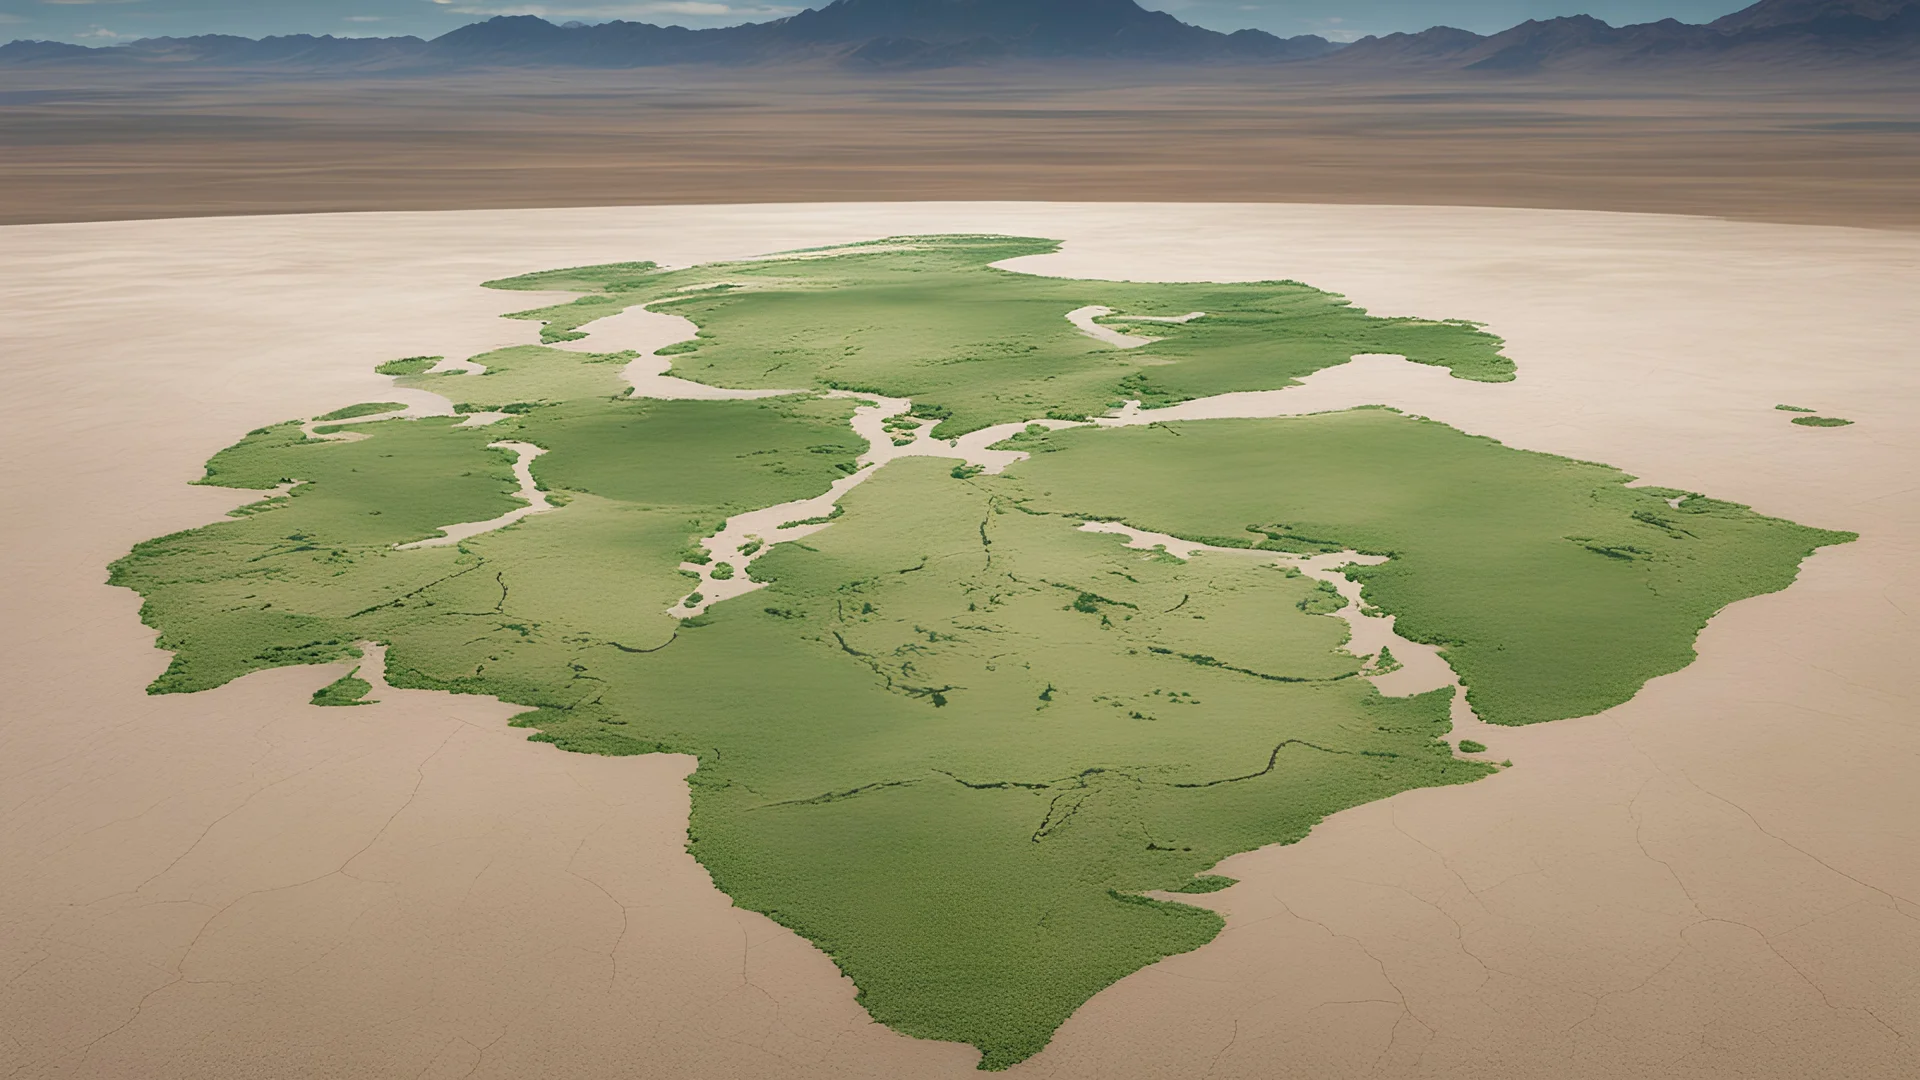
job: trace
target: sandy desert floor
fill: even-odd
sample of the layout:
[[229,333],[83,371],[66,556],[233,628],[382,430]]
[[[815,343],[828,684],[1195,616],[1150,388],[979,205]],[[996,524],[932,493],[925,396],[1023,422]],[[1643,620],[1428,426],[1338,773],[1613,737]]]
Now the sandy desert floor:
[[[1322,373],[1296,392],[1304,404],[1381,400],[1522,446],[1615,464],[1647,478],[1863,537],[1812,559],[1791,591],[1735,605],[1708,626],[1697,663],[1605,715],[1526,729],[1471,729],[1516,768],[1469,787],[1415,791],[1331,818],[1302,844],[1236,856],[1222,868],[1243,883],[1212,897],[1230,926],[1212,945],[1140,972],[1093,1000],[1020,1075],[1039,1077],[1897,1077],[1920,1072],[1920,675],[1920,423],[1920,234],[1565,211],[1281,205],[846,204],[465,212],[29,226],[0,229],[1,672],[9,689],[0,738],[0,1067],[7,1077],[961,1077],[971,1049],[916,1042],[871,1024],[828,959],[766,919],[734,910],[683,850],[688,758],[598,759],[525,742],[496,702],[382,689],[378,707],[318,710],[305,702],[338,668],[267,671],[205,695],[148,699],[141,687],[164,667],[130,593],[104,586],[105,565],[138,540],[211,520],[246,497],[187,485],[208,455],[251,427],[384,395],[373,363],[421,352],[461,355],[524,339],[529,327],[492,318],[526,302],[475,283],[527,270],[640,257],[682,263],[904,232],[1011,230],[1069,241],[1031,269],[1122,278],[1301,278],[1383,313],[1478,319],[1509,339],[1520,381],[1490,386],[1370,360]],[[1858,420],[1842,430],[1792,427],[1779,402]]]
[[1895,71],[1589,75],[1477,77],[1356,72],[1316,65],[1159,67],[1056,64],[872,75],[778,67],[499,70],[425,78],[272,76],[224,71],[0,68],[0,224],[240,214],[659,204],[966,199],[1487,205],[1711,215],[1750,220],[1878,227],[1920,227],[1912,180],[1920,171],[1920,74]]

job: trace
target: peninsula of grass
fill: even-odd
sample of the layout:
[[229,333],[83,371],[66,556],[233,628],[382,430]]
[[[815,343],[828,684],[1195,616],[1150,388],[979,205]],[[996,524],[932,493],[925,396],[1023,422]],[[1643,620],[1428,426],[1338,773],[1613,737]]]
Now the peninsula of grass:
[[392,402],[371,402],[356,404],[332,411],[316,418],[320,422],[349,420],[367,416],[402,411],[407,407],[404,403]]
[[443,356],[416,356],[386,362],[377,366],[375,370],[378,374],[390,376],[402,376],[423,374],[443,360]]
[[1073,429],[1050,434],[1044,451],[1007,470],[1041,492],[1029,505],[1041,510],[1120,520],[1149,531],[1297,549],[1301,537],[1391,558],[1385,565],[1351,568],[1368,604],[1396,616],[1399,634],[1438,647],[1467,687],[1476,714],[1494,724],[1526,724],[1597,713],[1627,700],[1648,680],[1691,663],[1694,638],[1712,615],[1736,600],[1785,588],[1814,549],[1854,538],[1759,515],[1742,506],[1666,489],[1626,487],[1632,477],[1609,467],[1521,451],[1429,421],[1378,408],[1277,420],[1221,420],[1107,430]]
[[1171,891],[1184,894],[1207,894],[1224,890],[1238,883],[1236,879],[1218,875],[1204,875]]
[[[359,424],[360,440],[307,440],[296,421],[257,430],[209,461],[205,483],[261,491],[299,483],[230,520],[144,542],[112,567],[174,658],[152,693],[203,691],[262,668],[353,660],[361,642],[383,642],[391,686],[493,695],[527,709],[512,723],[559,750],[610,755],[691,753],[689,849],[734,902],[788,926],[835,958],[875,1019],[910,1035],[971,1043],[991,1070],[1031,1057],[1089,997],[1141,967],[1211,941],[1223,924],[1213,911],[1163,898],[1230,886],[1213,868],[1228,855],[1302,838],[1326,815],[1413,788],[1470,782],[1495,770],[1452,751],[1449,690],[1386,698],[1366,679],[1395,662],[1351,654],[1339,592],[1280,564],[1277,553],[1361,549],[1391,560],[1352,573],[1408,637],[1441,645],[1485,719],[1520,724],[1600,711],[1689,660],[1698,628],[1728,602],[1785,587],[1808,551],[1846,539],[1698,496],[1629,486],[1617,470],[1518,450],[1389,411],[1022,434],[1030,458],[995,476],[932,457],[889,463],[841,499],[806,542],[755,546],[723,571],[701,545],[734,513],[817,497],[853,470],[866,444],[849,429],[855,402],[811,394],[750,401],[634,401],[618,376],[626,357],[528,345],[481,357],[487,372],[396,376],[477,407],[533,406],[481,429],[444,418]],[[991,261],[1052,249],[1045,240],[912,238],[843,255],[667,272],[645,263],[517,278],[515,287],[587,289],[580,302],[536,312],[552,341],[637,302],[689,314],[703,329],[679,374],[732,385],[926,392],[914,414],[959,432],[1003,419],[1102,411],[1123,395],[1163,403],[1199,393],[1274,388],[1356,352],[1397,352],[1480,379],[1511,377],[1496,340],[1464,323],[1370,318],[1331,296],[1294,283],[1170,286],[1041,278],[990,269]],[[444,547],[400,550],[452,523],[490,520],[522,504],[506,440],[541,446],[532,474],[563,508]],[[1122,353],[1075,332],[1063,314],[1091,302],[1145,315],[1207,310],[1205,319],[1153,328],[1167,342]],[[1185,561],[1078,529],[1088,518],[1246,549]],[[763,587],[691,619],[686,560]],[[314,696],[320,705],[362,702],[352,674]]]
[[312,695],[311,704],[324,707],[344,707],[377,704],[364,698],[373,690],[371,683],[358,677],[357,668],[341,678],[317,691]]

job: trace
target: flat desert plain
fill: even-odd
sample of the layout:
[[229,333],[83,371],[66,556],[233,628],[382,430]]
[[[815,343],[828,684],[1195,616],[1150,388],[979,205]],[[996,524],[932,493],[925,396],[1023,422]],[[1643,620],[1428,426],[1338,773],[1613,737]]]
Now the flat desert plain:
[[1152,65],[1067,62],[866,75],[775,66],[493,70],[422,78],[98,67],[0,69],[0,223],[335,211],[965,198],[1486,205],[1690,214],[1834,225],[1920,226],[1911,183],[1920,165],[1915,74],[1890,68],[1478,76],[1346,69],[1338,65]]
[[[0,739],[0,1071],[11,1077],[961,1077],[973,1067],[971,1048],[914,1041],[872,1023],[829,959],[765,918],[735,910],[684,851],[688,757],[594,758],[528,742],[491,700],[381,689],[368,709],[314,709],[306,700],[342,668],[270,670],[202,695],[149,698],[142,689],[165,666],[130,592],[105,586],[105,566],[139,540],[211,521],[251,496],[188,485],[209,455],[251,428],[386,395],[374,364],[410,354],[465,355],[530,339],[533,326],[496,319],[528,299],[478,288],[482,280],[558,266],[640,259],[682,264],[904,233],[993,231],[1060,238],[1066,249],[1020,268],[1064,275],[1152,280],[1292,278],[1345,294],[1374,313],[1479,320],[1507,339],[1519,380],[1488,385],[1376,358],[1321,372],[1291,394],[1300,411],[1379,401],[1522,447],[1615,464],[1641,477],[1862,538],[1812,557],[1791,589],[1729,607],[1701,635],[1698,661],[1603,715],[1521,729],[1464,727],[1515,767],[1473,785],[1412,791],[1332,817],[1303,842],[1228,859],[1237,886],[1202,899],[1229,919],[1214,943],[1139,972],[1092,1000],[1017,1074],[1038,1077],[1894,1077],[1920,1075],[1920,674],[1920,362],[1920,233],[1588,212],[1387,206],[926,203],[446,212],[20,226],[0,230],[0,437],[6,706]],[[1857,421],[1835,430],[1792,426],[1784,402]]]

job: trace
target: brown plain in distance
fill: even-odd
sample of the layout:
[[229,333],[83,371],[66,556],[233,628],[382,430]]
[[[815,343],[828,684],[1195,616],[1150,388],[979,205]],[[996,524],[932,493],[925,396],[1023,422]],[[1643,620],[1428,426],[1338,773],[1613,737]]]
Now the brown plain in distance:
[[0,224],[263,213],[696,203],[970,199],[1464,204],[1694,214],[1769,221],[1908,228],[1919,226],[1920,76],[1728,73],[1545,80],[1438,75],[1380,78],[1317,68],[1127,68],[1087,65],[1053,70],[1025,67],[882,75],[786,69],[519,70],[434,77],[326,79],[236,73],[19,69],[0,72]]

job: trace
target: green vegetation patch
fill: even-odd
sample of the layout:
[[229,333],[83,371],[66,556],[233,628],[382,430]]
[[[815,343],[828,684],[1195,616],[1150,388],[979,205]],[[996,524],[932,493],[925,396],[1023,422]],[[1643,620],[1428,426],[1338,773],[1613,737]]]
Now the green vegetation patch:
[[1816,413],[1816,409],[1806,407],[1784,404],[1775,405],[1775,410],[1798,413]]
[[315,418],[318,421],[339,421],[386,413],[402,411],[407,407],[404,403],[392,402],[372,402],[356,404],[339,409]]
[[1691,663],[1694,638],[1712,615],[1733,601],[1785,588],[1812,550],[1854,538],[1756,514],[1742,506],[1663,489],[1626,487],[1630,477],[1610,467],[1526,452],[1382,408],[1278,420],[1198,422],[1100,431],[1075,428],[1048,436],[1049,450],[1007,470],[1043,492],[1032,504],[1043,510],[1124,519],[1130,526],[1191,538],[1264,535],[1262,522],[1287,521],[1292,531],[1391,559],[1347,572],[1363,584],[1366,603],[1398,616],[1397,630],[1411,640],[1438,646],[1466,684],[1476,713],[1494,724],[1524,724],[1597,713],[1629,699],[1645,681]]
[[1473,740],[1463,739],[1458,744],[1460,751],[1464,753],[1475,754],[1487,753],[1488,747],[1484,744]]
[[388,361],[377,366],[375,370],[378,374],[390,376],[405,376],[423,374],[443,360],[443,356],[417,356]]
[[[839,388],[914,398],[914,416],[940,420],[934,435],[947,438],[993,424],[1049,416],[1082,420],[1132,398],[1154,407],[1227,391],[1277,389],[1362,353],[1397,353],[1470,379],[1505,382],[1514,376],[1498,339],[1469,323],[1371,317],[1338,296],[1288,281],[1225,284],[1108,282],[1042,277],[993,268],[996,261],[1057,251],[1056,241],[1006,236],[895,237],[845,248],[828,258],[815,253],[667,271],[636,264],[578,268],[492,282],[499,289],[586,291],[576,302],[521,313],[559,335],[638,303],[686,317],[701,328],[694,348],[675,352],[672,374],[712,385],[743,388]],[[1080,333],[1064,316],[1077,308],[1104,305],[1127,315],[1207,315],[1186,324],[1152,324],[1156,344],[1127,351]]]
[[1847,419],[1832,417],[1810,416],[1797,416],[1790,422],[1801,426],[1827,428],[1850,426],[1854,422]]
[[434,391],[469,407],[467,411],[506,411],[509,406],[524,408],[544,403],[591,398],[622,398],[631,388],[622,376],[623,368],[637,356],[632,352],[590,353],[543,346],[513,346],[486,353],[472,358],[486,369],[478,375],[462,371],[406,375],[396,380],[396,386]]
[[[1158,561],[1062,517],[1016,512],[1019,484],[982,478],[982,487],[954,488],[939,461],[897,462],[846,498],[846,516],[808,543],[777,548],[755,566],[769,586],[747,608],[722,605],[676,660],[682,669],[750,656],[760,687],[709,676],[699,709],[676,706],[683,740],[715,748],[695,775],[692,849],[736,903],[767,913],[823,946],[854,980],[875,1017],[910,1034],[975,1043],[992,1069],[1026,1058],[1091,994],[1141,966],[1209,941],[1221,924],[1213,913],[1150,900],[1142,893],[1184,890],[1228,853],[1300,838],[1324,815],[1408,787],[1473,780],[1486,771],[1449,753],[1446,693],[1387,700],[1358,678],[1344,623],[1300,610],[1316,583],[1253,560]],[[677,683],[658,682],[644,698],[678,695]]]
[[372,690],[371,683],[358,677],[358,667],[343,677],[317,691],[312,695],[311,705],[327,707],[345,707],[378,704],[364,699]]
[[1238,883],[1237,879],[1219,875],[1204,875],[1171,891],[1184,894],[1207,894],[1224,890]]
[[524,416],[513,431],[550,451],[533,462],[532,471],[543,486],[591,493],[622,502],[650,506],[716,506],[730,512],[775,504],[824,492],[832,482],[854,471],[866,444],[847,425],[857,403],[843,399],[797,398],[719,402],[588,399],[563,402]]

